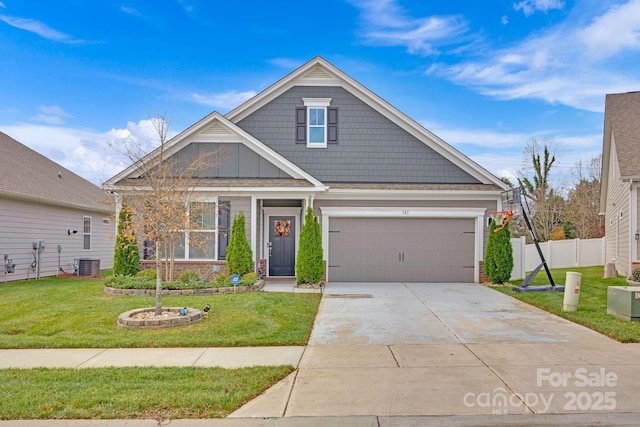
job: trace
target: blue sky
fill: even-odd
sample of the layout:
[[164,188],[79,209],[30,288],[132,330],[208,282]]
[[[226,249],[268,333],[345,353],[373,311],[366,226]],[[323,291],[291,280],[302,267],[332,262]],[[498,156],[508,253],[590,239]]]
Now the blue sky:
[[509,1],[333,0],[322,2],[283,1],[144,0],[0,0],[0,130],[97,184],[119,172],[127,163],[116,149],[126,140],[150,145],[157,136],[148,119],[165,110],[175,134],[213,111],[225,113],[314,57],[320,55],[496,175],[512,177],[524,164],[523,148],[532,139],[555,141],[557,162],[554,184],[562,185],[577,161],[585,162],[601,152],[605,94],[640,90],[640,0],[513,0]]

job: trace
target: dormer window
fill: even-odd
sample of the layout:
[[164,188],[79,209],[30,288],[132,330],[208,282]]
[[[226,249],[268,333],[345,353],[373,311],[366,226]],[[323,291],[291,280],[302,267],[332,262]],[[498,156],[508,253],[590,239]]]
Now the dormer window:
[[337,108],[330,108],[331,98],[303,98],[305,108],[296,108],[296,143],[306,143],[307,148],[326,148],[328,143],[337,143]]

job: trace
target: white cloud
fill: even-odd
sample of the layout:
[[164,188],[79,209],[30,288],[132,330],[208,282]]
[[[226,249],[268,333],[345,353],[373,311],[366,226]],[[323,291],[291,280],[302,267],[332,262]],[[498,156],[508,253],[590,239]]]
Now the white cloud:
[[506,25],[509,23],[509,19],[508,16],[504,15],[501,18],[501,23],[502,25]]
[[39,21],[25,18],[13,17],[5,15],[0,15],[0,20],[16,28],[31,32],[49,40],[67,43],[83,43],[83,41],[76,39],[72,36],[56,30]]
[[129,122],[125,128],[113,129],[106,132],[97,132],[92,130],[67,127],[41,125],[24,123],[8,126],[0,125],[0,130],[15,139],[84,178],[98,185],[125,169],[131,162],[125,154],[127,146],[135,150],[138,146],[143,152],[149,152],[158,146],[158,135],[150,120],[141,120],[137,123]]
[[524,0],[513,4],[513,8],[517,11],[522,10],[525,16],[529,16],[538,11],[546,12],[553,9],[560,9],[564,8],[565,4],[563,0]]
[[30,118],[35,121],[43,122],[43,123],[59,125],[64,123],[64,118],[73,116],[66,113],[62,108],[58,106],[53,105],[51,106],[40,106],[39,111],[41,112],[34,117]]
[[406,12],[393,0],[351,0],[352,4],[361,10],[362,29],[361,35],[368,43],[389,46],[404,46],[410,54],[429,55],[437,54],[439,46],[455,43],[460,37],[468,31],[467,22],[460,16],[432,16],[420,18],[414,18],[408,17]]
[[142,16],[140,12],[136,9],[132,7],[122,6],[121,5],[120,10],[124,13],[137,17],[141,17]]
[[5,4],[2,2],[0,2],[0,8],[6,8]]
[[[637,57],[640,49],[640,0],[632,0],[624,5],[611,8],[599,17],[591,17],[591,24],[585,27],[566,22],[534,35],[513,46],[494,51],[482,51],[479,59],[450,65],[443,63],[432,65],[427,72],[447,78],[458,84],[472,87],[480,93],[500,99],[541,99],[552,104],[558,103],[581,109],[599,112],[604,111],[604,94],[636,90],[640,85],[640,78],[634,68],[623,65]],[[620,31],[612,30],[619,25]]]
[[297,68],[303,64],[303,61],[291,58],[285,58],[282,57],[278,58],[273,58],[268,61],[270,64],[282,68],[289,69],[293,69]]
[[611,57],[626,49],[637,50],[640,48],[640,0],[632,0],[625,4],[612,6],[610,10],[605,14],[594,19],[592,23],[585,28],[577,31],[576,37],[586,49],[586,52],[589,57],[596,59],[601,59]]
[[195,93],[191,95],[191,99],[196,102],[205,105],[224,110],[228,110],[236,107],[243,103],[257,94],[255,91],[245,91],[241,92],[235,91],[229,91],[229,92],[214,94],[205,94]]

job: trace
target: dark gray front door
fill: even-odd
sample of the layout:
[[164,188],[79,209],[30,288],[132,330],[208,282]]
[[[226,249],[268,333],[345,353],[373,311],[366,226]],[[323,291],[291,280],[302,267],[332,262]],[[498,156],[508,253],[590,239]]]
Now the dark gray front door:
[[269,276],[295,276],[295,216],[272,216],[269,220],[269,243],[270,247],[269,252]]

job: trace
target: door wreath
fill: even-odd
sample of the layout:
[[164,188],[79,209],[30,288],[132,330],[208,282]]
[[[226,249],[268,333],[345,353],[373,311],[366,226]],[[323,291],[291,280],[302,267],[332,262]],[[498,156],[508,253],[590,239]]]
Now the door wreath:
[[280,219],[282,220],[276,220],[274,228],[274,231],[277,236],[286,237],[289,235],[290,231],[290,223],[289,221],[285,219]]

